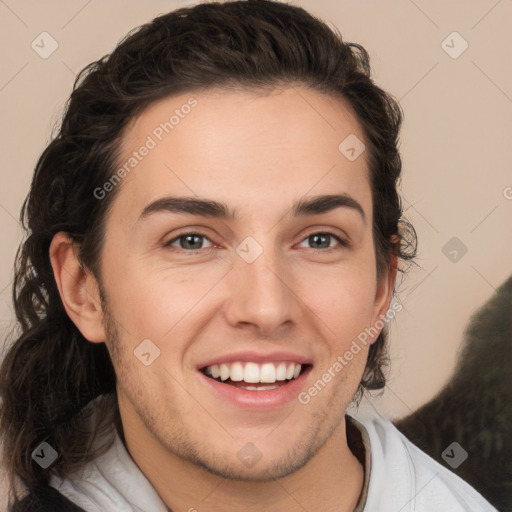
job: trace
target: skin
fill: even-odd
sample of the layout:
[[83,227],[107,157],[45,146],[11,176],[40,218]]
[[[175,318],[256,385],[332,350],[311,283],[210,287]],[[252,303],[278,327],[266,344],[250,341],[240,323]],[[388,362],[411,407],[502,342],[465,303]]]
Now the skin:
[[[123,179],[106,220],[106,238],[101,257],[102,287],[107,302],[100,304],[99,282],[77,263],[77,250],[63,232],[55,236],[49,253],[66,312],[88,341],[107,343],[118,378],[117,390],[126,444],[131,456],[172,510],[247,511],[351,511],[356,506],[363,486],[364,470],[347,445],[344,414],[358,387],[366,361],[368,344],[305,406],[294,400],[272,411],[243,410],[213,394],[198,377],[197,364],[237,349],[252,349],[263,353],[281,349],[308,356],[314,365],[303,388],[307,390],[347,350],[360,332],[372,325],[389,309],[396,273],[395,264],[377,280],[372,223],[372,203],[365,152],[353,162],[344,157],[337,147],[350,133],[364,140],[360,124],[341,100],[304,88],[288,87],[263,95],[248,91],[209,91],[166,98],[153,104],[128,126],[123,139],[122,164],[170,114],[193,96],[199,104]],[[236,221],[162,212],[137,220],[146,204],[169,194],[221,200],[241,212]],[[335,193],[348,194],[360,203],[366,215],[366,223],[353,208],[340,208],[320,215],[292,218],[291,205],[302,197]],[[147,337],[160,349],[160,355],[149,367],[142,364],[132,352]],[[248,235],[252,236],[264,250],[250,265],[235,250]],[[246,467],[236,454],[248,442],[254,443],[263,456],[254,467]],[[317,250],[308,235],[327,231],[351,242],[347,248],[329,236]],[[187,255],[187,240],[175,238],[186,231],[205,235]],[[172,247],[163,244],[175,240]]]

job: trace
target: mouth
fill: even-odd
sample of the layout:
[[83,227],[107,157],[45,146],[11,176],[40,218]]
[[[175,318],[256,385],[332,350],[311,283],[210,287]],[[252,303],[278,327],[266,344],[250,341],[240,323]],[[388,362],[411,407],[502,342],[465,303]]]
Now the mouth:
[[291,361],[268,362],[264,363],[235,361],[235,362],[216,364],[201,368],[200,371],[208,378],[218,383],[251,392],[260,392],[276,390],[287,386],[291,383],[297,380],[311,369],[312,364],[302,364]]

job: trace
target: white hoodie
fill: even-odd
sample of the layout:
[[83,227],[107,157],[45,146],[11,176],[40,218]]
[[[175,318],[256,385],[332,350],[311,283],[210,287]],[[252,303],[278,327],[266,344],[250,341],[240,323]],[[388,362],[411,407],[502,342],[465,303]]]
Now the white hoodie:
[[[475,489],[415,446],[388,420],[381,417],[376,413],[369,415],[363,412],[345,418],[360,431],[365,450],[365,479],[360,501],[354,512],[498,512]],[[81,470],[63,480],[55,476],[51,478],[50,485],[87,512],[169,512],[167,508],[151,484],[134,462],[116,432],[115,441],[109,450],[86,465]],[[195,505],[202,512],[208,512],[203,506]]]

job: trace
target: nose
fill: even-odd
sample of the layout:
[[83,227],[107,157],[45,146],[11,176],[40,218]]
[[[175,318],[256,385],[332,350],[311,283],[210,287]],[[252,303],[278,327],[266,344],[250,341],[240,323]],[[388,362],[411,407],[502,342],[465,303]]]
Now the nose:
[[[229,291],[224,310],[228,321],[233,327],[249,324],[258,330],[258,336],[270,336],[283,325],[289,323],[296,323],[303,313],[303,306],[298,296],[297,284],[294,280],[293,273],[278,251],[258,243],[263,251],[251,262],[252,257],[246,257],[242,249],[236,256],[234,266],[228,277]],[[254,243],[248,245],[250,251],[258,250]]]

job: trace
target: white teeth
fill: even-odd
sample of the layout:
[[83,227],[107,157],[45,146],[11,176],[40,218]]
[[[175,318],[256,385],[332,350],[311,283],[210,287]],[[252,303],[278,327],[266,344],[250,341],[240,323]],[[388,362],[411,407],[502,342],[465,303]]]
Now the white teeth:
[[276,370],[276,379],[277,381],[281,381],[286,380],[286,362],[285,364],[284,362],[279,364]]
[[240,362],[236,362],[231,365],[231,368],[230,377],[232,381],[240,381],[244,380],[244,369],[241,363]]
[[250,383],[256,383],[260,382],[260,370],[258,364],[254,363],[246,363],[244,370],[244,381]]
[[227,364],[221,364],[220,367],[220,377],[222,381],[224,381],[228,379],[230,375],[230,369]]
[[265,383],[274,383],[276,380],[276,370],[274,364],[270,363],[266,363],[262,365],[260,372],[260,382]]
[[280,386],[241,386],[241,388],[247,390],[256,391],[271,390],[276,389]]
[[[222,382],[230,379],[235,382],[239,382],[244,381],[251,384],[262,383],[266,383],[271,384],[277,381],[281,381],[290,380],[298,377],[302,369],[302,365],[291,362],[267,363],[260,364],[253,362],[244,363],[239,361],[232,363],[224,363],[210,366],[205,369],[206,374],[216,379],[220,378]],[[264,386],[266,387],[258,386],[257,390],[266,389],[274,389],[274,387]],[[256,386],[249,386],[252,390]]]

